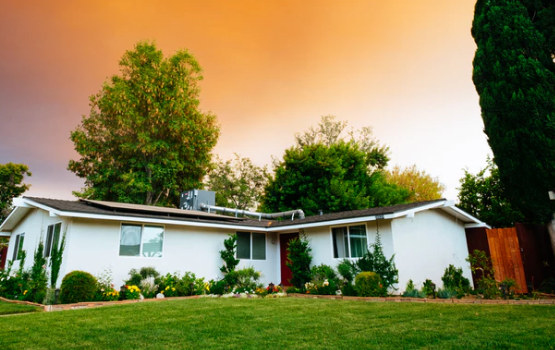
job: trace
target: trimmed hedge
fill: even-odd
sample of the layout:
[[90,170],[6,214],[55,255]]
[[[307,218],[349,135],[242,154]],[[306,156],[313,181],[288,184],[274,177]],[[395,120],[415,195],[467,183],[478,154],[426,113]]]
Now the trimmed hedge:
[[387,290],[383,286],[381,277],[374,272],[365,271],[358,274],[355,278],[355,289],[358,296],[368,297],[387,296]]
[[60,302],[65,304],[70,303],[85,302],[94,300],[97,286],[97,279],[88,272],[80,271],[72,271],[65,276],[62,281],[60,296]]

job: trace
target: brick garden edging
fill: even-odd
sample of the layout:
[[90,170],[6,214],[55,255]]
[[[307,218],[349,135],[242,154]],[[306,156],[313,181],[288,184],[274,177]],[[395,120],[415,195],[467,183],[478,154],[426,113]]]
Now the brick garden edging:
[[176,297],[172,297],[160,299],[153,298],[151,299],[137,299],[133,300],[113,301],[104,301],[84,302],[69,304],[44,305],[25,301],[13,300],[0,297],[0,300],[3,301],[16,304],[22,304],[35,306],[40,307],[45,311],[58,311],[67,310],[82,309],[100,307],[104,306],[128,304],[142,302],[149,302],[169,300],[175,300],[196,299],[201,296],[195,295],[196,296]]
[[[358,301],[373,302],[401,302],[424,303],[432,303],[436,304],[440,303],[449,304],[488,304],[535,305],[555,305],[555,299],[523,300],[500,300],[478,299],[435,299],[417,298],[393,296],[394,297],[359,297],[328,295],[313,295],[307,294],[289,293],[286,297],[298,298],[321,299]],[[39,307],[46,311],[57,311],[83,309],[126,304],[146,302],[154,302],[168,300],[176,300],[199,299],[199,295],[194,296],[178,297],[171,297],[160,299],[153,298],[151,299],[143,299],[116,301],[83,302],[71,304],[44,305],[25,301],[13,300],[0,297],[1,301],[17,304],[30,305]]]
[[525,305],[555,305],[555,299],[523,300],[500,300],[478,299],[435,299],[417,298],[393,296],[394,297],[358,297],[330,295],[313,295],[307,294],[289,293],[287,297],[300,298],[322,299],[345,300],[361,301],[372,302],[401,302],[424,303],[430,303],[461,304],[502,304]]

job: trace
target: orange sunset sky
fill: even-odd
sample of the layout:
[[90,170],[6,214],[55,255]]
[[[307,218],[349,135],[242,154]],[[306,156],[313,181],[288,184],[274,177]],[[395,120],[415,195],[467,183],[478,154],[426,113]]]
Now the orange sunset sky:
[[473,57],[476,47],[470,33],[475,0],[303,1],[230,1],[56,0],[16,1],[0,0],[0,163],[14,162],[27,164],[34,175],[25,181],[33,185],[25,195],[72,200],[71,191],[80,189],[84,182],[66,170],[69,159],[78,159],[68,135],[89,112],[88,97],[97,92],[110,75],[118,73],[118,60],[140,40],[153,40],[167,56],[184,47],[194,54],[204,70],[200,109],[216,114],[221,125],[221,136],[214,152],[226,160],[236,153],[252,159],[258,165],[271,164],[272,156],[281,158],[285,149],[294,144],[294,134],[316,125],[322,116],[331,114],[355,127],[373,126],[376,139],[390,147],[391,165],[416,165],[446,185],[445,198],[454,199],[465,167],[474,173],[485,166],[489,148],[484,134],[477,94],[471,79]]

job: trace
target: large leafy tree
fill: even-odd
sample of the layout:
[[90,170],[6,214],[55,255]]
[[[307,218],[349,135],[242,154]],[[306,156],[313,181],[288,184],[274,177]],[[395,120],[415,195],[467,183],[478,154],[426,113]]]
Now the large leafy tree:
[[555,2],[551,0],[477,0],[472,30],[477,47],[473,65],[473,80],[479,95],[485,129],[506,195],[512,205],[522,213],[528,222],[547,222],[555,210],[554,203],[549,201],[548,190],[555,188],[555,64],[553,59],[555,52]]
[[353,132],[347,137],[340,136],[346,126],[345,122],[335,122],[333,117],[323,117],[318,129],[310,129],[302,135],[297,135],[297,144],[286,150],[283,159],[274,164],[274,176],[269,180],[263,199],[263,211],[284,211],[301,208],[308,215],[317,214],[321,209],[325,212],[334,212],[367,208],[401,203],[406,201],[409,195],[409,191],[387,183],[382,169],[388,162],[387,147],[381,146],[371,136],[370,129],[361,130],[358,140]]
[[30,185],[23,183],[24,177],[32,175],[27,166],[23,164],[5,163],[7,164],[0,164],[0,223],[7,217],[12,207],[12,199],[21,195],[29,189]]
[[212,148],[216,145],[219,134],[219,128],[215,115],[201,112],[199,108],[199,82],[202,78],[200,65],[188,51],[181,50],[166,59],[153,43],[141,42],[132,50],[125,53],[119,63],[121,74],[112,76],[102,87],[99,93],[90,97],[91,115],[84,116],[80,125],[70,134],[81,159],[69,161],[69,169],[85,180],[86,188],[81,192],[74,192],[76,196],[94,199],[154,205],[170,205],[177,200],[179,193],[183,190],[199,187],[210,165]]
[[465,175],[460,181],[459,195],[458,196],[459,202],[458,207],[490,225],[497,228],[512,227],[517,222],[522,222],[524,218],[521,212],[515,210],[505,194],[505,190],[503,184],[500,180],[499,170],[490,158],[488,158],[486,167],[475,175],[464,169]]
[[235,153],[235,159],[224,161],[216,157],[214,169],[210,171],[207,181],[207,188],[216,192],[216,205],[244,210],[256,210],[261,200],[268,178],[268,174],[266,166],[262,167],[256,166],[249,158],[241,157]]
[[417,168],[415,164],[411,166],[403,169],[397,165],[393,169],[386,172],[387,180],[391,183],[406,189],[411,193],[407,201],[414,202],[441,199],[445,187],[438,179],[433,177],[424,171]]

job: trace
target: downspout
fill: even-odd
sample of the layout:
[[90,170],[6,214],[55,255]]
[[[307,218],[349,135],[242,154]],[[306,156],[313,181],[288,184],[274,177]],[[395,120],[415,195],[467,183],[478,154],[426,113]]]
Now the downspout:
[[224,213],[222,214],[229,213],[235,214],[235,218],[239,215],[247,216],[251,216],[258,217],[259,222],[262,218],[269,219],[273,219],[277,218],[284,217],[291,215],[291,220],[293,220],[296,213],[299,219],[304,219],[305,217],[304,212],[300,209],[282,212],[276,213],[260,213],[256,212],[237,209],[208,205],[204,203],[200,203],[200,208],[207,211],[209,213],[212,211],[218,211]]

